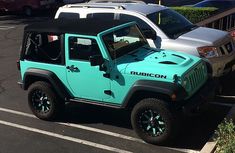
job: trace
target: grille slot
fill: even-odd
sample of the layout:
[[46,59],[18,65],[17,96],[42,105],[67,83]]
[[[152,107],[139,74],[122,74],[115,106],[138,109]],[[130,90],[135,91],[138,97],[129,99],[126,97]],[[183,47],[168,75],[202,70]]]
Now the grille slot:
[[233,50],[233,45],[231,41],[229,42],[228,42],[219,47],[220,50],[222,55],[230,54]]
[[233,49],[232,43],[230,42],[226,44],[225,43],[225,47],[228,53],[231,53]]
[[225,53],[224,49],[222,48],[224,47],[220,47],[221,54],[224,55]]
[[194,91],[196,87],[197,88],[202,82],[202,80],[203,82],[205,78],[204,73],[203,64],[200,64],[195,68],[188,74],[188,78],[190,82],[192,88]]

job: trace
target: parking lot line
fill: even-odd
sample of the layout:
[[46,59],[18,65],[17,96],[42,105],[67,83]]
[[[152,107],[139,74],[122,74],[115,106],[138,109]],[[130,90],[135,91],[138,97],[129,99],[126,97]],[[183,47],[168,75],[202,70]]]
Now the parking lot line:
[[27,117],[34,118],[38,118],[34,116],[35,115],[30,114],[17,111],[9,109],[4,108],[0,108],[0,112],[1,111],[14,114]]
[[226,106],[231,107],[235,105],[235,104],[224,103],[218,102],[210,102],[210,104],[218,105],[222,106]]
[[[63,125],[80,129],[82,129],[86,130],[103,134],[115,137],[120,138],[137,142],[146,143],[140,139],[135,138],[133,137],[127,136],[120,134],[112,132],[99,129],[90,127],[77,124],[67,123],[55,122],[58,124]],[[0,111],[9,113],[13,114],[37,119],[37,117],[31,114],[26,113],[9,109],[0,107]],[[166,148],[177,151],[180,151],[186,153],[196,153],[199,151],[188,149],[177,148],[165,147]]]
[[132,152],[116,148],[100,144],[92,142],[85,140],[80,139],[72,137],[59,134],[43,130],[42,130],[35,128],[29,127],[22,125],[13,123],[0,120],[0,124],[16,128],[21,129],[28,131],[37,133],[53,137],[65,140],[70,141],[81,144],[97,148],[114,152],[121,153],[132,153]]
[[[142,143],[146,143],[140,139],[124,135],[121,134],[108,131],[95,128],[90,127],[77,124],[70,123],[66,123],[56,122],[58,124],[71,127],[85,130],[94,132],[103,134],[119,138],[128,140]],[[1,111],[14,114],[27,117],[34,118],[38,118],[34,116],[35,115],[30,114],[17,111],[4,108],[0,108],[0,112]]]
[[0,30],[7,30],[15,28],[16,27],[10,26],[0,26]]
[[136,138],[128,136],[127,136],[120,134],[108,131],[95,128],[85,126],[71,123],[57,123],[59,124],[71,127],[82,129],[94,132],[96,132],[111,136],[120,138],[133,141],[142,143],[146,143],[143,140]]
[[217,97],[228,98],[235,99],[235,96],[229,96],[221,95],[217,95]]
[[177,148],[165,147],[164,148],[170,149],[175,151],[179,151],[183,153],[200,153],[200,151],[188,149]]

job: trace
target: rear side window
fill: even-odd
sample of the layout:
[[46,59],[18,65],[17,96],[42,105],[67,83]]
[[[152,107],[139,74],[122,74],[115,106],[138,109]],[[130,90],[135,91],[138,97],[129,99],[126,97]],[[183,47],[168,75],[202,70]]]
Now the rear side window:
[[81,16],[77,13],[69,13],[63,12],[59,14],[58,18],[72,19],[79,19],[80,17]]
[[105,20],[113,20],[114,18],[114,13],[90,13],[92,14],[87,14],[87,18],[93,18]]
[[44,33],[30,33],[26,35],[24,50],[25,50],[24,57],[24,59],[31,61],[46,63],[57,64],[63,64],[62,61],[62,52],[60,40],[61,40],[61,36],[59,35]]

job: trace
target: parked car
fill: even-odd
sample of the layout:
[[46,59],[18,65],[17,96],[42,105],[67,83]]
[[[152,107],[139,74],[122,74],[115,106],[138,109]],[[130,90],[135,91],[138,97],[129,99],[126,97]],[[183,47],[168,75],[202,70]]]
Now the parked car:
[[219,11],[223,11],[228,9],[231,8],[235,7],[235,1],[233,0],[204,0],[200,2],[193,5],[191,6],[196,7],[213,7],[218,8]]
[[4,7],[4,11],[8,11],[10,12],[15,11],[19,11],[24,13],[25,15],[30,16],[32,15],[33,11],[38,10],[47,9],[51,8],[56,4],[55,1],[56,0],[0,0],[0,5],[2,2],[5,6]]
[[0,1],[0,11],[5,11],[5,5],[6,5],[4,1]]
[[174,50],[175,51],[187,53],[203,58],[203,60],[207,62],[209,73],[214,77],[220,77],[234,70],[235,58],[235,47],[234,42],[229,33],[227,32],[209,28],[201,27],[194,25],[184,17],[176,12],[166,7],[155,4],[146,4],[142,2],[122,3],[111,2],[107,3],[101,3],[96,1],[94,2],[79,4],[66,5],[58,9],[55,18],[68,18],[77,19],[81,18],[100,19],[112,20],[135,21],[137,22],[139,26],[145,34],[151,33],[155,33],[156,37],[153,39],[147,39],[151,47]]
[[[132,111],[131,116],[131,123],[136,133],[145,141],[150,143],[159,144],[167,142],[176,134],[179,116],[182,112],[193,112],[205,102],[207,98],[213,96],[213,84],[208,78],[206,66],[203,60],[195,56],[166,50],[150,48],[145,38],[135,22],[124,23],[116,20],[104,21],[94,19],[62,20],[61,19],[33,24],[25,27],[21,53],[18,65],[21,74],[21,78],[19,83],[24,90],[28,90],[28,103],[31,110],[38,118],[46,120],[54,119],[60,112],[66,102],[74,102],[91,104],[120,109],[127,109]],[[52,41],[47,39],[52,34],[59,38]]]

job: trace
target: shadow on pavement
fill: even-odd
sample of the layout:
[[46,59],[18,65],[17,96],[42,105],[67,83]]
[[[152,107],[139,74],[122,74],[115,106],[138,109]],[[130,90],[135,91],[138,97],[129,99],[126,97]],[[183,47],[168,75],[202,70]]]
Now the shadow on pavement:
[[235,96],[235,72],[232,72],[232,73],[226,76],[221,79],[221,82],[223,86],[223,90],[222,95],[229,96]]
[[71,103],[66,106],[66,112],[65,110],[66,115],[61,119],[66,122],[79,123],[85,124],[94,123],[102,123],[110,125],[112,125],[129,129],[131,129],[130,118],[130,113],[129,111],[116,109],[102,107],[100,106],[96,106],[85,104],[79,104]]
[[[217,126],[223,119],[226,115],[230,108],[228,107],[213,105],[208,106],[208,110],[199,116],[186,119],[182,120],[181,126],[178,137],[172,142],[168,143],[170,144],[165,147],[183,148],[187,149],[200,150],[212,135]],[[82,104],[68,104],[66,110],[65,115],[61,118],[60,122],[72,123],[79,124],[89,124],[100,123],[128,129],[132,129],[130,121],[130,113],[129,111],[113,109],[95,106]]]

